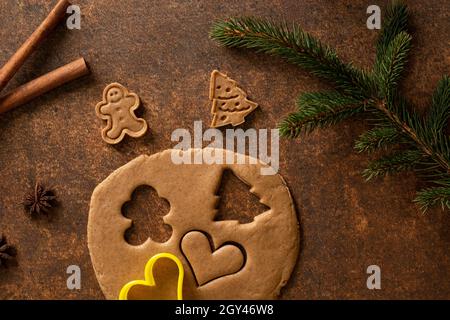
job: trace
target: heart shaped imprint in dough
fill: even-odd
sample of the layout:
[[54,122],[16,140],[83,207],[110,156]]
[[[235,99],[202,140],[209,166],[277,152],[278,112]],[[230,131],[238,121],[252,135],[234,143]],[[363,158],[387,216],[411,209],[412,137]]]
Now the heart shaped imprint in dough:
[[207,234],[199,231],[193,231],[186,234],[183,238],[181,244],[182,251],[189,263],[199,286],[201,286],[215,279],[236,273],[245,265],[245,256],[242,250],[237,246],[233,244],[225,244],[214,250],[214,245],[210,241]]

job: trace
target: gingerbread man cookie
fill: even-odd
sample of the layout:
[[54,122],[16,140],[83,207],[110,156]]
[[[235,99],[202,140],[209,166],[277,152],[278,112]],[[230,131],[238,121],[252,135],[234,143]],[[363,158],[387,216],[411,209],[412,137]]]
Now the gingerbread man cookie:
[[104,141],[110,144],[116,144],[121,142],[127,133],[131,137],[137,138],[143,136],[146,132],[148,128],[147,122],[143,119],[136,116],[133,112],[140,106],[140,99],[135,93],[129,92],[127,88],[118,83],[112,83],[105,88],[103,94],[103,100],[96,105],[96,113],[99,118],[106,121],[106,126],[102,130],[102,137]]

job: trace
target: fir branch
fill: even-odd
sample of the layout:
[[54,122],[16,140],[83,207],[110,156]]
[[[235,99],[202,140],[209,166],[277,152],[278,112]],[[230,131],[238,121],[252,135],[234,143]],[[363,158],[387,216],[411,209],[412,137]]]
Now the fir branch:
[[437,139],[440,133],[447,127],[447,123],[450,116],[450,78],[446,74],[439,82],[437,87],[433,95],[432,101],[432,105],[427,118],[427,122],[429,127],[432,132],[435,139]]
[[417,150],[407,150],[405,151],[397,152],[391,155],[382,157],[382,158],[372,162],[369,164],[368,168],[363,171],[362,176],[368,180],[377,177],[386,175],[392,173],[397,173],[399,172],[413,169],[419,163],[422,158],[422,153]]
[[385,53],[386,49],[392,41],[399,33],[404,32],[408,32],[408,18],[409,14],[407,6],[403,2],[399,1],[393,1],[388,7],[385,14],[381,31],[376,45],[377,49],[377,57],[383,57]]
[[410,110],[405,99],[398,97],[397,98],[389,99],[388,101],[380,100],[375,104],[377,109],[383,113],[402,134],[413,141],[419,150],[421,150],[424,155],[429,157],[435,161],[445,172],[450,173],[450,147],[448,144],[448,139],[441,133],[436,144],[430,141],[429,133],[423,121],[414,110]]
[[294,138],[298,137],[302,132],[309,133],[318,128],[322,128],[336,124],[341,121],[360,113],[364,110],[364,105],[357,106],[344,106],[333,111],[325,111],[321,112],[318,110],[311,109],[305,112],[301,111],[291,114],[284,120],[283,120],[279,126],[281,136],[285,137]]
[[427,211],[428,209],[437,205],[440,205],[442,209],[450,209],[450,186],[448,187],[439,187],[427,188],[417,192],[416,198],[414,200],[421,208],[423,212]]
[[431,183],[435,185],[439,185],[439,181],[443,181],[448,179],[450,177],[448,173],[442,170],[433,160],[426,156],[425,155],[415,169],[416,174],[422,179]]
[[343,106],[348,106],[356,105],[367,104],[367,101],[361,101],[351,96],[344,95],[336,91],[326,91],[324,92],[311,92],[302,94],[297,100],[297,109],[300,111],[311,109],[315,110],[319,109],[320,112],[331,111],[335,111],[335,109],[338,109]]
[[332,48],[325,46],[311,35],[305,32],[300,27],[294,26],[290,31],[286,23],[278,24],[269,21],[252,18],[232,18],[224,21],[217,21],[213,26],[210,33],[210,37],[226,47],[253,49],[260,52],[278,56],[309,71],[314,75],[331,82],[339,89],[348,94],[362,99],[370,95],[373,89],[372,80],[367,72],[359,70],[352,65],[341,62],[337,54]]
[[284,121],[279,126],[281,135],[287,137],[298,137],[301,132],[310,132],[319,127],[324,127],[329,126],[364,111],[367,101],[360,101],[350,96],[343,95],[335,91],[321,92],[306,93],[300,96],[297,102],[298,111],[292,114]]
[[400,32],[389,44],[386,48],[384,55],[378,59],[374,67],[374,76],[376,79],[381,97],[386,97],[396,91],[400,77],[402,76],[403,70],[407,62],[407,58],[411,47],[411,36],[404,32]]
[[401,133],[395,128],[391,126],[381,126],[372,129],[366,132],[359,137],[355,144],[355,148],[359,153],[364,152],[371,152],[381,148],[386,148],[392,145],[397,144],[400,142],[405,142]]

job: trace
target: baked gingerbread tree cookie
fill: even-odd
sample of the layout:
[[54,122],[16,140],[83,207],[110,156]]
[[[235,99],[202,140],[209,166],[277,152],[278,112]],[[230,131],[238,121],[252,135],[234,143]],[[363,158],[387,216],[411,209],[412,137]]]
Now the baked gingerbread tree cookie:
[[112,83],[105,88],[103,94],[103,100],[96,105],[96,113],[99,118],[106,121],[106,125],[102,130],[102,137],[104,141],[110,144],[116,144],[121,142],[127,133],[131,137],[137,138],[143,136],[146,132],[148,128],[147,122],[143,119],[136,116],[133,112],[140,106],[140,100],[137,94],[131,92],[119,83]]
[[224,74],[216,70],[214,70],[211,75],[210,86],[210,99],[212,102],[212,107],[211,112],[213,115],[211,126],[215,128],[230,124],[236,126],[244,123],[245,117],[257,108],[257,104],[247,99],[247,94],[240,88],[238,86],[236,82]]

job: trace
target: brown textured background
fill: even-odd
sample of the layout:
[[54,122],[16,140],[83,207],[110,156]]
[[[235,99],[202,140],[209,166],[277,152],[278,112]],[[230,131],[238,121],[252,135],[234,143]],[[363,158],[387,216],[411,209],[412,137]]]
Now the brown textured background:
[[[170,134],[177,127],[192,129],[194,120],[210,121],[208,94],[209,74],[215,68],[225,72],[238,82],[262,108],[249,117],[245,127],[271,128],[294,108],[295,97],[301,92],[324,89],[325,85],[301,70],[277,59],[246,52],[223,49],[208,39],[207,33],[214,19],[237,15],[253,15],[300,23],[304,28],[334,47],[346,61],[353,60],[358,66],[369,67],[374,59],[373,43],[378,33],[365,28],[366,9],[373,1],[288,0],[284,1],[185,1],[79,0],[82,12],[82,29],[71,31],[61,26],[33,56],[10,83],[11,88],[83,55],[92,66],[92,76],[67,85],[0,117],[0,228],[18,249],[17,263],[0,272],[0,299],[103,299],[90,260],[86,242],[86,228],[90,197],[94,187],[115,169],[141,154],[151,154],[171,147]],[[281,147],[280,171],[287,181],[298,208],[302,234],[301,252],[297,266],[283,294],[283,299],[350,298],[376,299],[407,298],[450,298],[450,215],[438,209],[422,214],[411,202],[419,182],[413,174],[403,174],[367,183],[359,176],[371,156],[353,151],[353,140],[367,128],[363,121],[351,120],[294,141],[282,140]],[[442,74],[449,73],[450,58],[449,41],[450,25],[448,0],[408,1],[413,14],[411,21],[415,31],[415,47],[404,89],[408,97],[425,109],[432,91]],[[150,124],[151,132],[143,139],[127,139],[117,147],[106,146],[100,135],[101,122],[95,117],[94,106],[100,100],[103,87],[116,80],[140,95],[145,110],[143,116]],[[55,1],[33,0],[2,0],[0,4],[0,63],[4,63],[47,14]],[[61,204],[49,221],[45,218],[29,219],[19,203],[37,178],[55,187]],[[128,207],[129,215],[142,222],[131,237],[137,242],[149,233],[162,240],[166,231],[159,219],[147,220],[138,215],[138,202]],[[66,287],[66,267],[72,264],[80,265],[82,270],[82,290],[70,292]],[[377,263],[382,269],[382,290],[371,291],[366,288],[366,267]],[[229,199],[244,199],[248,194],[231,183]],[[252,210],[249,201],[234,201],[234,210]],[[135,195],[145,209],[147,189]],[[162,208],[150,212],[157,215],[168,208],[162,203],[148,208]],[[375,2],[384,8],[388,1]]]

